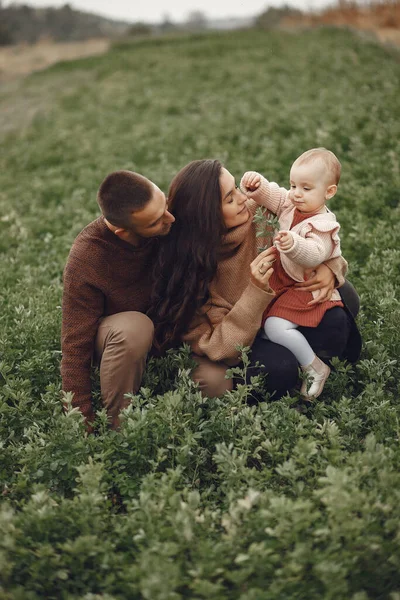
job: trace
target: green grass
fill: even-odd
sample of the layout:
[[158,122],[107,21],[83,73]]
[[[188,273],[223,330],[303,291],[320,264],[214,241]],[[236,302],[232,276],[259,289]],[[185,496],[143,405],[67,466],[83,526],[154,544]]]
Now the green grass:
[[[398,100],[400,67],[397,54],[342,30],[323,29],[296,34],[248,32],[153,40],[118,45],[106,55],[57,65],[0,91],[0,435],[2,502],[0,517],[0,599],[74,598],[213,599],[263,600],[271,599],[400,600],[400,588],[399,307],[400,104]],[[303,150],[320,144],[332,149],[343,163],[342,181],[332,207],[340,222],[343,253],[350,264],[350,278],[361,295],[362,307],[359,322],[364,338],[363,357],[355,367],[339,363],[320,401],[304,415],[294,411],[290,399],[249,408],[243,398],[247,390],[205,402],[189,380],[187,354],[171,355],[150,365],[142,394],[135,397],[120,433],[107,431],[103,413],[99,414],[99,435],[86,437],[78,413],[61,414],[59,374],[62,270],[75,235],[99,213],[95,196],[99,183],[112,169],[127,168],[142,172],[165,190],[178,169],[194,158],[218,157],[237,178],[251,168],[286,186],[290,164]]]

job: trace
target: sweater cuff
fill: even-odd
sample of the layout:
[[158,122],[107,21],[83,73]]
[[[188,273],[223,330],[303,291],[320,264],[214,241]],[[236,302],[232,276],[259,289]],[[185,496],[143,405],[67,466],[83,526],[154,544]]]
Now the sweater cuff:
[[[74,396],[72,402],[72,408],[78,408],[82,414],[84,418],[87,423],[92,423],[95,419],[95,414],[92,403],[91,399],[87,400],[83,400],[79,401]],[[64,405],[64,410],[66,410],[68,406]]]
[[266,308],[275,296],[275,294],[272,290],[268,292],[260,288],[254,284],[250,281],[246,289],[244,294],[247,298],[246,302],[243,307],[247,312],[251,313],[258,312],[263,313]]
[[269,200],[270,196],[270,184],[268,180],[263,176],[261,174],[257,173],[260,177],[260,186],[256,190],[251,192],[247,190],[243,183],[243,176],[240,183],[240,188],[247,196],[249,198],[253,200],[258,204],[263,205]]
[[293,245],[287,250],[283,250],[285,249],[278,248],[279,252],[285,255],[289,258],[293,260],[295,260],[299,253],[299,244],[303,238],[294,232],[293,231],[285,230],[281,230],[280,233],[287,233],[287,232],[291,234],[293,241]]
[[93,408],[92,402],[88,403],[86,403],[79,406],[78,407],[79,409],[82,413],[87,423],[93,423],[95,419],[95,414]]

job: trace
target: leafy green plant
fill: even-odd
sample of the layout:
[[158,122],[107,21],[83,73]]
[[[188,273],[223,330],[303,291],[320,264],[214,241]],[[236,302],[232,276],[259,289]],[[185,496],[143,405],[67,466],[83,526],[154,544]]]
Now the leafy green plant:
[[[58,65],[0,90],[0,278],[0,598],[7,600],[67,600],[180,599],[249,600],[272,599],[397,600],[400,596],[399,500],[400,278],[399,202],[400,118],[398,96],[399,64],[394,54],[347,31],[326,29],[295,33],[254,31],[165,38],[118,44],[106,55]],[[294,396],[272,403],[264,393],[262,379],[251,374],[248,352],[243,349],[242,362],[227,373],[239,383],[221,398],[205,398],[189,376],[193,366],[187,346],[149,360],[143,385],[124,412],[120,431],[109,431],[95,373],[96,435],[87,435],[81,414],[70,407],[64,414],[59,373],[62,272],[73,238],[97,215],[96,190],[103,177],[113,169],[128,168],[143,173],[165,190],[176,171],[195,157],[218,156],[237,177],[251,167],[283,183],[293,160],[303,151],[318,144],[332,149],[342,161],[343,175],[332,208],[340,221],[342,248],[350,266],[350,277],[361,297],[360,326],[364,342],[361,360],[355,366],[336,360],[322,397],[300,413]],[[274,220],[259,213],[264,229],[273,228]],[[239,79],[241,92],[228,92]]]
[[259,253],[271,246],[275,233],[280,230],[280,226],[278,217],[269,212],[265,207],[258,207],[256,211],[253,219],[256,224],[257,228],[256,236],[264,238],[268,241],[264,247],[259,248]]

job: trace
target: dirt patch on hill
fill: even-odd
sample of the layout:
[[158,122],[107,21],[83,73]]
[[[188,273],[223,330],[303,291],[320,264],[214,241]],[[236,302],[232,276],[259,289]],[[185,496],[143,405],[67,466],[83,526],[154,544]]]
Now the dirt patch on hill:
[[345,1],[340,5],[325,10],[319,13],[290,16],[285,17],[281,23],[282,27],[290,29],[296,29],[304,27],[327,26],[349,27],[357,31],[365,32],[374,36],[382,43],[389,44],[400,47],[400,0],[389,1],[378,4],[371,3],[370,5],[364,6],[353,3],[346,4]]
[[400,30],[400,2],[388,2],[380,4],[372,4],[368,6],[363,6],[351,5],[335,8],[328,9],[321,14],[316,20],[317,23],[342,25],[349,26],[359,29],[375,31],[382,30]]
[[388,43],[398,47],[400,47],[400,29],[384,28],[374,31],[379,40],[384,43]]
[[8,82],[19,78],[35,71],[41,70],[57,62],[67,60],[72,60],[93,55],[98,55],[107,51],[110,46],[110,41],[106,39],[93,39],[80,42],[56,43],[48,41],[39,43],[34,45],[19,45],[0,48],[0,82]]

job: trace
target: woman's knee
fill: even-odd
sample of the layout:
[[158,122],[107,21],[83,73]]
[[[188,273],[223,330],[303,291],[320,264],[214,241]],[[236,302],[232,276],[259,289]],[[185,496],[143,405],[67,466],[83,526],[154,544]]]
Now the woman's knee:
[[360,308],[360,298],[357,292],[352,284],[346,279],[345,282],[338,290],[343,302],[355,320],[359,312]]
[[316,354],[323,359],[329,359],[335,356],[341,356],[346,346],[350,331],[350,323],[346,311],[340,307],[334,307],[326,312],[318,327],[314,328],[302,327],[298,329],[304,335]]
[[267,390],[272,394],[275,399],[287,393],[294,388],[298,382],[298,370],[299,366],[297,360],[291,352],[285,348],[286,352],[285,353],[279,352],[280,356],[280,360],[275,361],[273,366],[271,365],[267,374],[266,382]]
[[[267,376],[265,382],[267,391],[276,399],[287,393],[297,385],[298,381],[298,363],[294,355],[286,348],[282,346],[257,337],[252,349],[251,360],[252,366],[257,361],[261,366],[259,371]],[[249,375],[255,374],[250,371]]]

